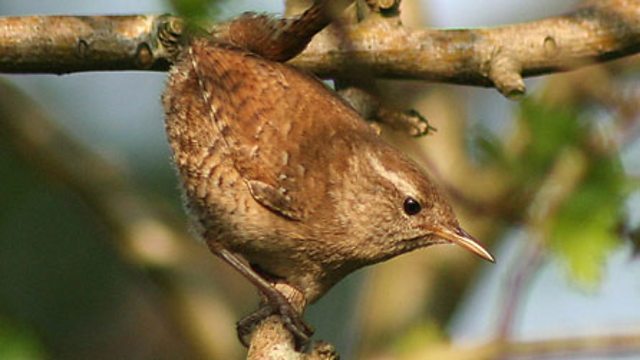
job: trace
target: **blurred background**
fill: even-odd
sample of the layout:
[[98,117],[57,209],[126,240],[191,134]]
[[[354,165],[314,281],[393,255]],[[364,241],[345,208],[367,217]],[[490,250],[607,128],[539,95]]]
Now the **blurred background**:
[[[596,359],[640,359],[640,192],[639,63],[636,56],[611,63],[587,67],[574,72],[527,80],[528,96],[518,101],[507,100],[495,90],[419,82],[380,81],[376,84],[384,102],[399,109],[417,108],[438,131],[419,140],[386,128],[383,135],[407,152],[433,174],[450,196],[465,228],[491,247],[498,264],[486,264],[455,247],[443,246],[417,251],[353,274],[307,311],[306,319],[316,328],[315,338],[332,342],[345,359],[483,359],[505,358]],[[167,74],[147,72],[99,72],[64,75],[0,75],[0,359],[197,359],[240,359],[246,354],[236,340],[234,322],[257,307],[258,296],[246,281],[225,266],[190,236],[164,134],[160,97]],[[580,1],[519,1],[404,0],[402,19],[407,26],[451,28],[493,26],[532,20],[571,11]],[[43,14],[129,14],[192,11],[199,1],[126,0],[94,1],[21,0],[0,2],[0,16]],[[248,10],[283,13],[282,1],[235,1],[218,2],[197,14],[227,18]]]

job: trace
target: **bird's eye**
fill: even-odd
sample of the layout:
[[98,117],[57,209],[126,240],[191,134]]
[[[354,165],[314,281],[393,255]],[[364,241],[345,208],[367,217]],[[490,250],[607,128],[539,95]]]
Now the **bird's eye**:
[[404,211],[407,215],[415,215],[419,213],[422,209],[422,207],[419,202],[415,199],[411,197],[407,197],[404,201],[403,205]]

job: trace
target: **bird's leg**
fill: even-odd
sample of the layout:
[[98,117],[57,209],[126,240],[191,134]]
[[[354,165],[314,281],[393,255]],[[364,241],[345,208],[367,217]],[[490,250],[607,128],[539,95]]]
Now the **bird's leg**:
[[282,322],[289,332],[293,335],[296,349],[301,350],[305,348],[313,331],[302,319],[300,314],[282,294],[275,287],[274,289],[279,296],[273,300],[267,300],[262,303],[259,309],[240,320],[237,324],[237,332],[241,342],[248,347],[249,343],[249,336],[257,324],[271,315],[279,315]]
[[237,256],[226,249],[211,243],[207,242],[211,251],[230,265],[246,278],[261,292],[265,299],[258,310],[244,318],[237,323],[237,328],[238,336],[242,344],[248,347],[249,343],[248,338],[254,328],[259,322],[272,315],[276,314],[280,316],[284,324],[294,337],[297,348],[302,348],[307,344],[313,331],[302,319],[301,314],[295,310],[283,294],[279,291],[270,283]]
[[397,130],[404,131],[412,136],[417,137],[430,134],[436,130],[423,115],[413,109],[402,111],[391,108],[381,103],[377,96],[362,89],[373,87],[369,86],[365,87],[358,85],[348,83],[336,84],[340,86],[338,94],[345,100],[365,119],[372,121],[370,124],[374,125],[374,129],[379,133],[379,129],[378,124],[385,124]]

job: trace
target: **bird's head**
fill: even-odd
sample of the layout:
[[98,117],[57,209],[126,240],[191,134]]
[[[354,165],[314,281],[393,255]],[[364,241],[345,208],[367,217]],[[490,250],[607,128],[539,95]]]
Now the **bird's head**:
[[342,227],[347,231],[353,247],[349,250],[362,265],[378,262],[416,249],[436,244],[455,244],[489,261],[494,262],[492,255],[473,237],[462,229],[449,203],[432,181],[414,162],[408,159],[396,150],[387,147],[374,146],[366,152],[350,158],[347,172],[333,197],[339,200],[335,208],[335,215]]

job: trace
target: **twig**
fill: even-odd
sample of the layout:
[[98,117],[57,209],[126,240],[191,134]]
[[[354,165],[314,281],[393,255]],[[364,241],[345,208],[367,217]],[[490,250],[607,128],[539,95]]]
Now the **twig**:
[[500,318],[497,322],[497,335],[499,339],[507,339],[511,337],[515,319],[518,308],[528,289],[531,281],[539,268],[543,259],[543,250],[538,241],[533,241],[524,245],[527,247],[521,252],[514,264],[515,269],[513,270],[512,275],[508,281],[504,290],[505,294]]
[[[354,61],[365,66],[376,77],[418,79],[481,86],[496,86],[504,95],[515,96],[525,91],[521,76],[532,76],[568,70],[596,62],[606,61],[637,53],[640,49],[640,3],[632,0],[602,0],[589,3],[570,14],[527,23],[488,29],[448,30],[421,29],[411,30],[394,21],[385,21],[377,18],[354,25],[341,27],[340,33],[348,36],[349,42],[343,42],[336,36],[325,36],[313,40],[306,50],[291,62],[295,65],[324,77],[341,77]],[[150,15],[134,16],[40,16],[0,18],[0,72],[27,73],[31,72],[58,73],[97,70],[166,70],[172,55],[164,40],[178,35],[181,31],[180,21],[173,17]],[[209,31],[216,32],[229,24],[213,24]]]
[[585,173],[586,161],[583,153],[576,149],[569,149],[559,153],[554,165],[544,179],[529,207],[526,219],[526,229],[531,238],[518,257],[505,288],[503,311],[498,322],[497,335],[500,340],[508,339],[511,335],[518,307],[533,277],[537,273],[544,258],[544,252],[545,223],[556,214],[562,204],[566,201],[568,194],[572,194],[583,178]]

